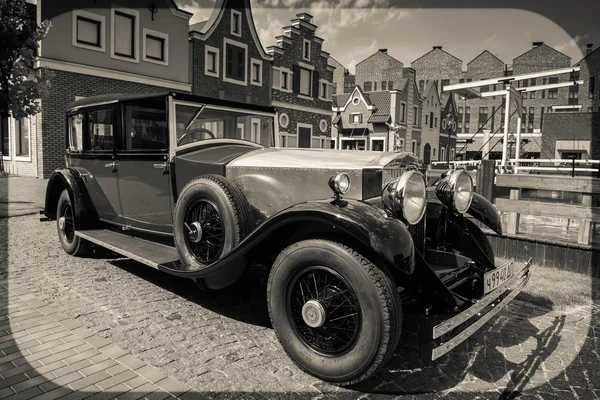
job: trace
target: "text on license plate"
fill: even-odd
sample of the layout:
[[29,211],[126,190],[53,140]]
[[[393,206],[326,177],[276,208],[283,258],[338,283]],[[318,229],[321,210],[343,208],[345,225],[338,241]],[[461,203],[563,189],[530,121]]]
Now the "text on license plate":
[[486,273],[484,276],[484,294],[492,291],[512,277],[515,273],[515,262],[511,262],[494,270]]

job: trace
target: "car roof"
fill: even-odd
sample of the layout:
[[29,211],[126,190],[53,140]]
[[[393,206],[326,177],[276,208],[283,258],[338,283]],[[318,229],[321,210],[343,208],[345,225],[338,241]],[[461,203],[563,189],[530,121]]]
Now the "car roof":
[[274,113],[278,110],[275,107],[258,105],[254,104],[214,98],[170,91],[161,91],[163,92],[145,93],[117,93],[92,96],[80,99],[70,104],[67,112],[71,112],[81,108],[120,102],[138,101],[162,98],[172,95],[178,100],[194,102],[210,105],[217,105],[269,113]]

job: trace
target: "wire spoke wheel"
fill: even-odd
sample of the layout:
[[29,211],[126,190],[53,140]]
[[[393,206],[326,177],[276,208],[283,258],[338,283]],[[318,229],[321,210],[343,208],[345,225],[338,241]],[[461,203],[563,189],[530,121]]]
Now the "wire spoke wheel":
[[225,240],[222,220],[216,205],[210,200],[203,198],[196,201],[190,205],[185,217],[184,229],[186,230],[186,243],[189,248],[198,262],[205,264],[209,264],[217,259],[221,254],[223,250]]
[[288,314],[291,318],[294,329],[303,342],[318,353],[333,356],[341,355],[351,349],[357,340],[361,328],[360,307],[356,294],[347,281],[339,274],[329,267],[316,266],[300,270],[291,281],[287,295]]
[[75,232],[73,220],[73,212],[72,207],[70,203],[66,203],[63,207],[59,218],[63,219],[62,220],[62,226],[61,230],[64,238],[68,243],[72,243],[75,236]]

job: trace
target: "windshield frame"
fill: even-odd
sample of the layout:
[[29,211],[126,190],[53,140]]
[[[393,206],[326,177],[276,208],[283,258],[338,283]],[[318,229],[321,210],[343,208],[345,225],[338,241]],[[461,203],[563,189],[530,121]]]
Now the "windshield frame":
[[[233,107],[211,104],[208,102],[198,102],[174,99],[173,96],[169,96],[168,99],[169,138],[169,158],[172,159],[177,151],[185,148],[192,147],[205,141],[183,144],[185,145],[177,146],[177,129],[176,110],[177,106],[182,106],[197,107],[198,111],[194,116],[193,120],[197,119],[206,110],[212,110],[236,112],[272,118],[271,141],[274,147],[279,147],[279,137],[278,112],[269,112],[257,111],[240,107]],[[259,144],[242,139],[218,138],[210,141],[218,140],[237,141],[241,143],[252,143],[259,147],[264,147]]]

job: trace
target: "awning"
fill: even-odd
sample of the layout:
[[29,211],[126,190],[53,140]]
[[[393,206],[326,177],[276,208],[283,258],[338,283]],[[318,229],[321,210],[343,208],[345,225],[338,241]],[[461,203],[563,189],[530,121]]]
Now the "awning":
[[348,128],[346,129],[342,129],[341,134],[341,136],[348,137],[361,137],[368,136],[369,134],[368,128]]
[[384,114],[382,115],[372,115],[368,120],[369,123],[385,123],[390,121],[391,119],[390,115],[388,114]]

